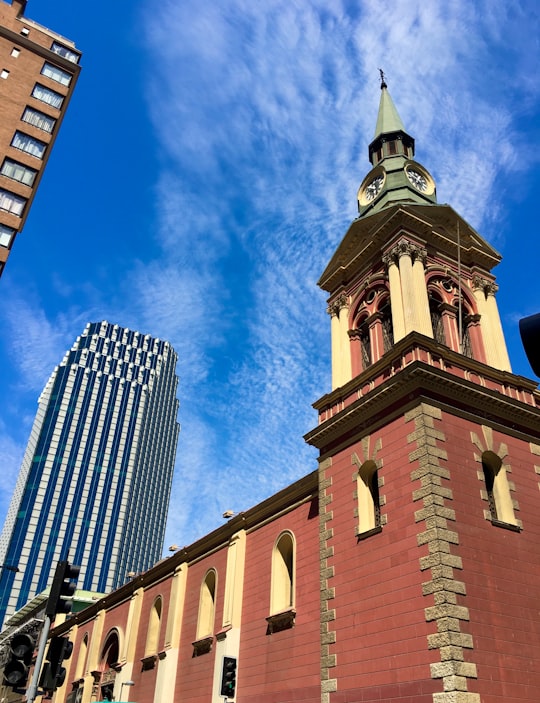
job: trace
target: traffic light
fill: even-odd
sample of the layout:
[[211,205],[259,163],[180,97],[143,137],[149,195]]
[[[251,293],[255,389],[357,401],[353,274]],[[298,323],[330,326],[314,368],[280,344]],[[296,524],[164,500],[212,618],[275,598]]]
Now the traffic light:
[[18,634],[13,637],[9,643],[9,648],[8,659],[4,667],[4,684],[13,688],[13,689],[24,688],[28,679],[29,667],[32,661],[34,651],[36,644],[36,640],[27,634]]
[[73,643],[66,637],[56,636],[51,639],[46,657],[47,661],[43,668],[40,678],[39,684],[44,691],[53,692],[64,683],[66,676],[66,668],[61,664],[71,656],[73,649]]
[[76,581],[80,571],[80,567],[72,565],[67,561],[61,561],[57,565],[46,608],[46,615],[54,619],[54,615],[62,613],[66,614],[71,612],[73,602],[72,597],[76,589]]
[[532,369],[536,376],[540,376],[540,312],[529,317],[523,318],[519,321],[519,328],[523,346]]
[[237,662],[236,658],[224,656],[223,661],[221,689],[220,695],[230,698],[234,698],[236,686],[236,674]]

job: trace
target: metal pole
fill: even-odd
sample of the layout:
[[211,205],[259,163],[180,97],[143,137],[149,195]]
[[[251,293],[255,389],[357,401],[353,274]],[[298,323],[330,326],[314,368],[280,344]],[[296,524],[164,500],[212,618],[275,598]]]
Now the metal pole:
[[461,266],[461,250],[460,237],[459,218],[457,224],[457,243],[458,265],[458,325],[459,347],[459,352],[463,354],[463,327],[462,304],[462,289]]
[[37,655],[32,678],[31,683],[26,692],[26,699],[27,703],[33,703],[36,697],[39,679],[40,674],[51,624],[51,618],[46,616],[41,633],[39,642]]

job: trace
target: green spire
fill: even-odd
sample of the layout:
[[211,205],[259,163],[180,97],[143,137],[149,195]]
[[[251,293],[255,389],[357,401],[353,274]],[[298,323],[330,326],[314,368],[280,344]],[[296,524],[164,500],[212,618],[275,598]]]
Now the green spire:
[[384,134],[399,132],[405,132],[405,128],[392,100],[388,91],[383,72],[381,70],[381,93],[378,116],[375,131],[374,139]]

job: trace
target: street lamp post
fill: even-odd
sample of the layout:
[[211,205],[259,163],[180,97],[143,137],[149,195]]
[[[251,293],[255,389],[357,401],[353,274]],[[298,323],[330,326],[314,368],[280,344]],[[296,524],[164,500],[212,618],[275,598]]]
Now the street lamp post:
[[121,683],[120,692],[120,700],[122,700],[122,697],[123,687],[126,686],[130,687],[135,685],[135,682],[131,680],[129,680]]

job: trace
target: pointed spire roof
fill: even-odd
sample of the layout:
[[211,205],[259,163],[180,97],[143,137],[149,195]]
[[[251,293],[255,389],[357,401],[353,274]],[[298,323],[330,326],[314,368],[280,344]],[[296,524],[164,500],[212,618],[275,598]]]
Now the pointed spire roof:
[[410,158],[414,156],[414,139],[407,133],[391,97],[389,93],[384,73],[379,69],[381,81],[381,92],[379,108],[374,138],[369,147],[369,158],[371,163],[375,165],[381,161],[383,150],[383,146],[385,142],[395,140],[402,140],[405,148],[398,150]]
[[388,91],[386,83],[383,76],[381,84],[381,94],[378,114],[375,132],[374,139],[384,134],[399,132],[406,132],[405,128]]

